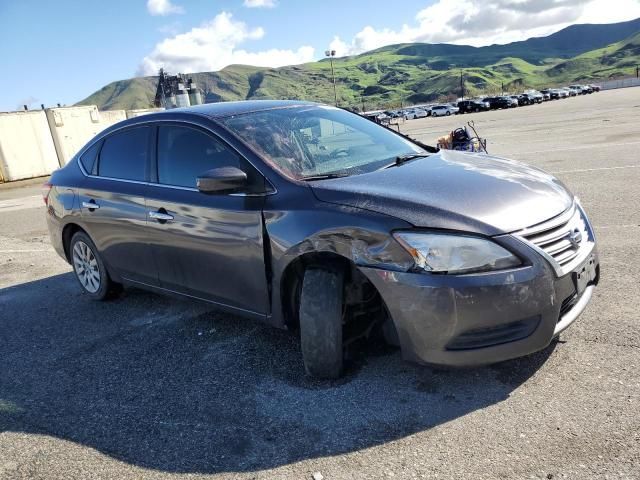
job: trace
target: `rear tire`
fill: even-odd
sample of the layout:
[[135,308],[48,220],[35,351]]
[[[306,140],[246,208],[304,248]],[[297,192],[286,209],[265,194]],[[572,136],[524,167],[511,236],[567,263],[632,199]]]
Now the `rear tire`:
[[342,315],[343,311],[343,273],[319,269],[307,269],[304,276],[300,300],[299,316],[300,320],[301,348],[306,372],[313,377],[324,379],[336,379],[341,376],[343,367]]
[[104,263],[98,250],[90,238],[86,233],[79,231],[74,234],[70,242],[69,249],[69,254],[76,278],[81,286],[84,293],[94,300],[105,300],[115,295],[121,291],[122,287],[111,280],[106,270]]

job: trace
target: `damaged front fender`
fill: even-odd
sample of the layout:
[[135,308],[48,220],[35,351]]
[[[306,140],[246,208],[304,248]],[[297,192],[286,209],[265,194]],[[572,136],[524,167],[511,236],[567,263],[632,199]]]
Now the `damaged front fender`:
[[268,242],[272,267],[271,292],[272,308],[271,323],[277,326],[284,326],[282,281],[289,266],[297,259],[308,254],[334,254],[349,261],[358,267],[380,269],[399,272],[406,272],[414,266],[413,258],[390,236],[393,230],[412,227],[407,222],[388,216],[352,207],[321,203],[297,210],[280,211],[273,209],[264,209],[265,231],[265,242]]
[[394,271],[407,271],[413,266],[414,261],[388,233],[382,233],[355,227],[349,227],[319,232],[296,246],[287,253],[290,255],[297,256],[312,252],[328,252],[336,254],[351,260],[356,266],[379,268]]

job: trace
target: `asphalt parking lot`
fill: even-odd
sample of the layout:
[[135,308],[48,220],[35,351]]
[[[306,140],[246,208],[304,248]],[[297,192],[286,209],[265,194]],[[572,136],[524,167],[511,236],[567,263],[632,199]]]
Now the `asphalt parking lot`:
[[470,119],[488,141],[489,152],[521,160],[553,172],[579,196],[594,225],[599,242],[602,280],[586,313],[549,348],[530,357],[478,369],[444,370],[405,364],[397,351],[378,348],[363,351],[340,382],[315,382],[304,377],[298,343],[292,334],[209,310],[207,306],[134,290],[109,303],[94,303],[81,294],[69,266],[55,254],[49,244],[38,184],[0,185],[0,478],[85,479],[191,478],[302,479],[319,472],[324,479],[435,478],[449,479],[592,478],[631,479],[640,477],[640,325],[637,305],[640,285],[640,88],[631,88],[507,110],[443,118],[429,118],[404,122],[402,130],[428,143]]

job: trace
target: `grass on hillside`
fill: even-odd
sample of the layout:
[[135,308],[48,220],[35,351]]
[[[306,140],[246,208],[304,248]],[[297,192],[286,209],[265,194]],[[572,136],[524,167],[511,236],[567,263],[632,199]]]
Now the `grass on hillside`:
[[[352,57],[337,58],[333,60],[339,105],[362,109],[391,108],[403,105],[455,99],[461,92],[461,75],[464,83],[465,96],[471,96],[521,90],[582,81],[591,81],[632,74],[640,63],[640,33],[627,39],[568,59],[551,58],[544,52],[537,53],[531,61],[511,56],[488,61],[507,47],[497,46],[479,48],[451,45],[409,44],[390,46]],[[275,69],[238,65],[229,66],[217,72],[194,73],[190,76],[203,91],[206,102],[252,99],[302,99],[333,104],[334,96],[330,60],[325,60]],[[79,104],[96,104],[100,109],[145,108],[152,105],[158,77],[144,77],[113,82],[84,100]],[[483,58],[477,58],[480,51],[491,53]]]

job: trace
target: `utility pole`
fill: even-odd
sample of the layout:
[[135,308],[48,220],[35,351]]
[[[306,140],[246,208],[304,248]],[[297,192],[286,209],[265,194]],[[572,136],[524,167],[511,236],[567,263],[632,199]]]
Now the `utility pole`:
[[329,57],[331,66],[332,77],[333,81],[334,94],[335,104],[336,108],[338,105],[337,92],[336,88],[336,84],[335,73],[333,63],[333,59],[336,55],[336,51],[334,50],[326,50],[325,53],[325,57]]
[[362,112],[364,113],[366,111],[365,106],[364,96],[361,95],[362,107]]
[[501,82],[502,87],[501,85],[502,96],[503,94],[504,96],[504,82]]
[[460,72],[460,80],[461,96],[461,100],[464,100],[465,93],[464,90],[464,77],[462,69]]

